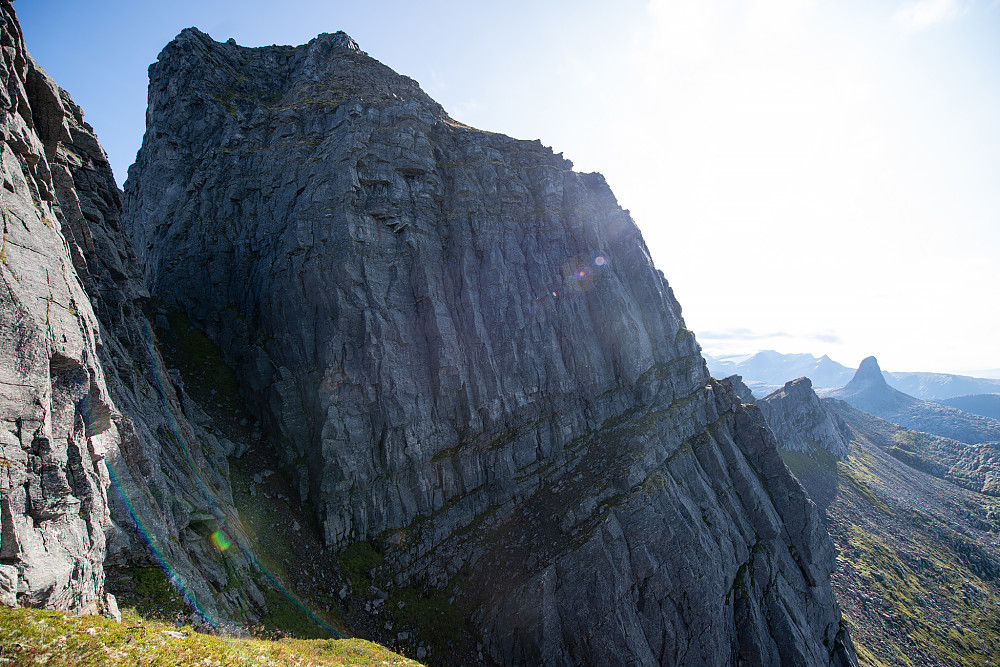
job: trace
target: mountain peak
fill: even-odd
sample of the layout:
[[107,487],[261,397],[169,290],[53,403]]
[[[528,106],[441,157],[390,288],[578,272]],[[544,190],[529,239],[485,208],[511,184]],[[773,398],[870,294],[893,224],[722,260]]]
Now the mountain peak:
[[844,387],[829,394],[829,396],[842,399],[862,410],[876,415],[913,403],[916,399],[892,388],[887,383],[876,358],[870,355],[862,361],[850,382]]
[[881,370],[876,357],[874,356],[869,356],[862,360],[859,366],[859,371],[864,370],[869,370],[869,371],[873,369],[881,372]]
[[321,45],[333,47],[340,47],[360,53],[363,53],[356,41],[351,38],[348,34],[343,31],[338,31],[334,33],[321,33],[310,42]]
[[854,377],[847,386],[849,387],[857,383],[872,387],[887,386],[881,369],[875,356],[870,356],[862,360]]

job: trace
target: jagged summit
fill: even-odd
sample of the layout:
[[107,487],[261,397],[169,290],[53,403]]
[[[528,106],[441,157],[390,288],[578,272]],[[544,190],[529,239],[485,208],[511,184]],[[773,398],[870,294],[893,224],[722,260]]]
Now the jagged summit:
[[[364,55],[368,54],[361,50],[356,41],[343,31],[337,31],[333,33],[321,33],[304,45],[307,47],[314,46],[328,48],[343,48]],[[194,40],[216,44],[222,43],[215,40],[207,33],[196,27],[192,26],[182,30],[173,41],[182,41]],[[241,48],[262,48],[260,47],[247,47],[239,45],[234,38],[230,38],[223,43],[230,46],[237,46]],[[266,48],[293,49],[300,47],[274,45]]]
[[367,55],[360,48],[356,41],[343,31],[338,31],[334,33],[322,33],[308,43],[311,45],[316,44],[331,47],[339,47]]
[[807,376],[786,382],[783,387],[757,402],[775,434],[780,448],[809,454],[818,449],[824,450],[841,460],[849,455],[849,448],[842,429],[826,410],[813,389],[811,380]]

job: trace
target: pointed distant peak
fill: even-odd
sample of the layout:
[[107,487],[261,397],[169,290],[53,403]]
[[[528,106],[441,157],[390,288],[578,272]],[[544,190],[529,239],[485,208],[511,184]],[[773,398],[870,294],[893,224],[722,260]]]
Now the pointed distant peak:
[[851,393],[865,392],[870,393],[874,391],[878,393],[890,393],[890,388],[886,382],[876,358],[873,356],[869,356],[862,361],[851,381],[844,387],[844,391]]
[[862,360],[855,377],[878,378],[883,382],[885,381],[880,367],[875,356],[870,356]]

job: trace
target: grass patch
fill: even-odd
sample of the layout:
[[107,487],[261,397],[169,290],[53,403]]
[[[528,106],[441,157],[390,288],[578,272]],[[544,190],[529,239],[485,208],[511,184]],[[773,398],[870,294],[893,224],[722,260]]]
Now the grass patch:
[[337,557],[343,572],[349,579],[355,591],[365,594],[372,583],[370,572],[384,563],[383,558],[368,541],[358,541],[339,553]]
[[265,588],[263,591],[269,613],[262,618],[261,624],[265,630],[277,637],[291,636],[306,639],[326,639],[332,637],[331,633],[320,626],[306,611],[287,596],[273,589]]
[[168,576],[162,569],[154,567],[146,568],[132,567],[113,574],[109,572],[109,586],[117,597],[122,605],[134,606],[138,614],[148,618],[172,621],[177,618],[184,618],[191,610],[181,593],[172,585]]
[[91,667],[116,665],[170,667],[204,666],[275,667],[320,667],[330,665],[389,666],[419,664],[376,644],[359,639],[325,640],[284,639],[279,641],[198,633],[189,626],[179,628],[169,624],[144,618],[132,608],[124,609],[122,624],[96,616],[76,616],[61,612],[16,608],[0,608],[0,661],[11,666],[45,665],[53,667]]

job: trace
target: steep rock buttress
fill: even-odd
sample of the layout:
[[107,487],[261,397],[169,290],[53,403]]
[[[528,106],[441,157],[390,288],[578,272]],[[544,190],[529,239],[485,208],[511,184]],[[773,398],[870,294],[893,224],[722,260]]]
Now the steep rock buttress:
[[345,34],[323,35],[301,47],[244,48],[188,28],[165,48],[151,68],[146,136],[126,186],[125,216],[152,292],[161,302],[183,311],[216,341],[237,373],[243,394],[280,446],[282,460],[318,513],[329,546],[340,548],[366,540],[397,585],[449,590],[493,658],[502,663],[594,664],[851,664],[854,656],[828,582],[834,553],[813,506],[782,464],[760,413],[710,377],[668,284],[653,266],[637,228],[599,174],[581,174],[543,145],[476,130],[453,120],[413,82],[368,57]]

